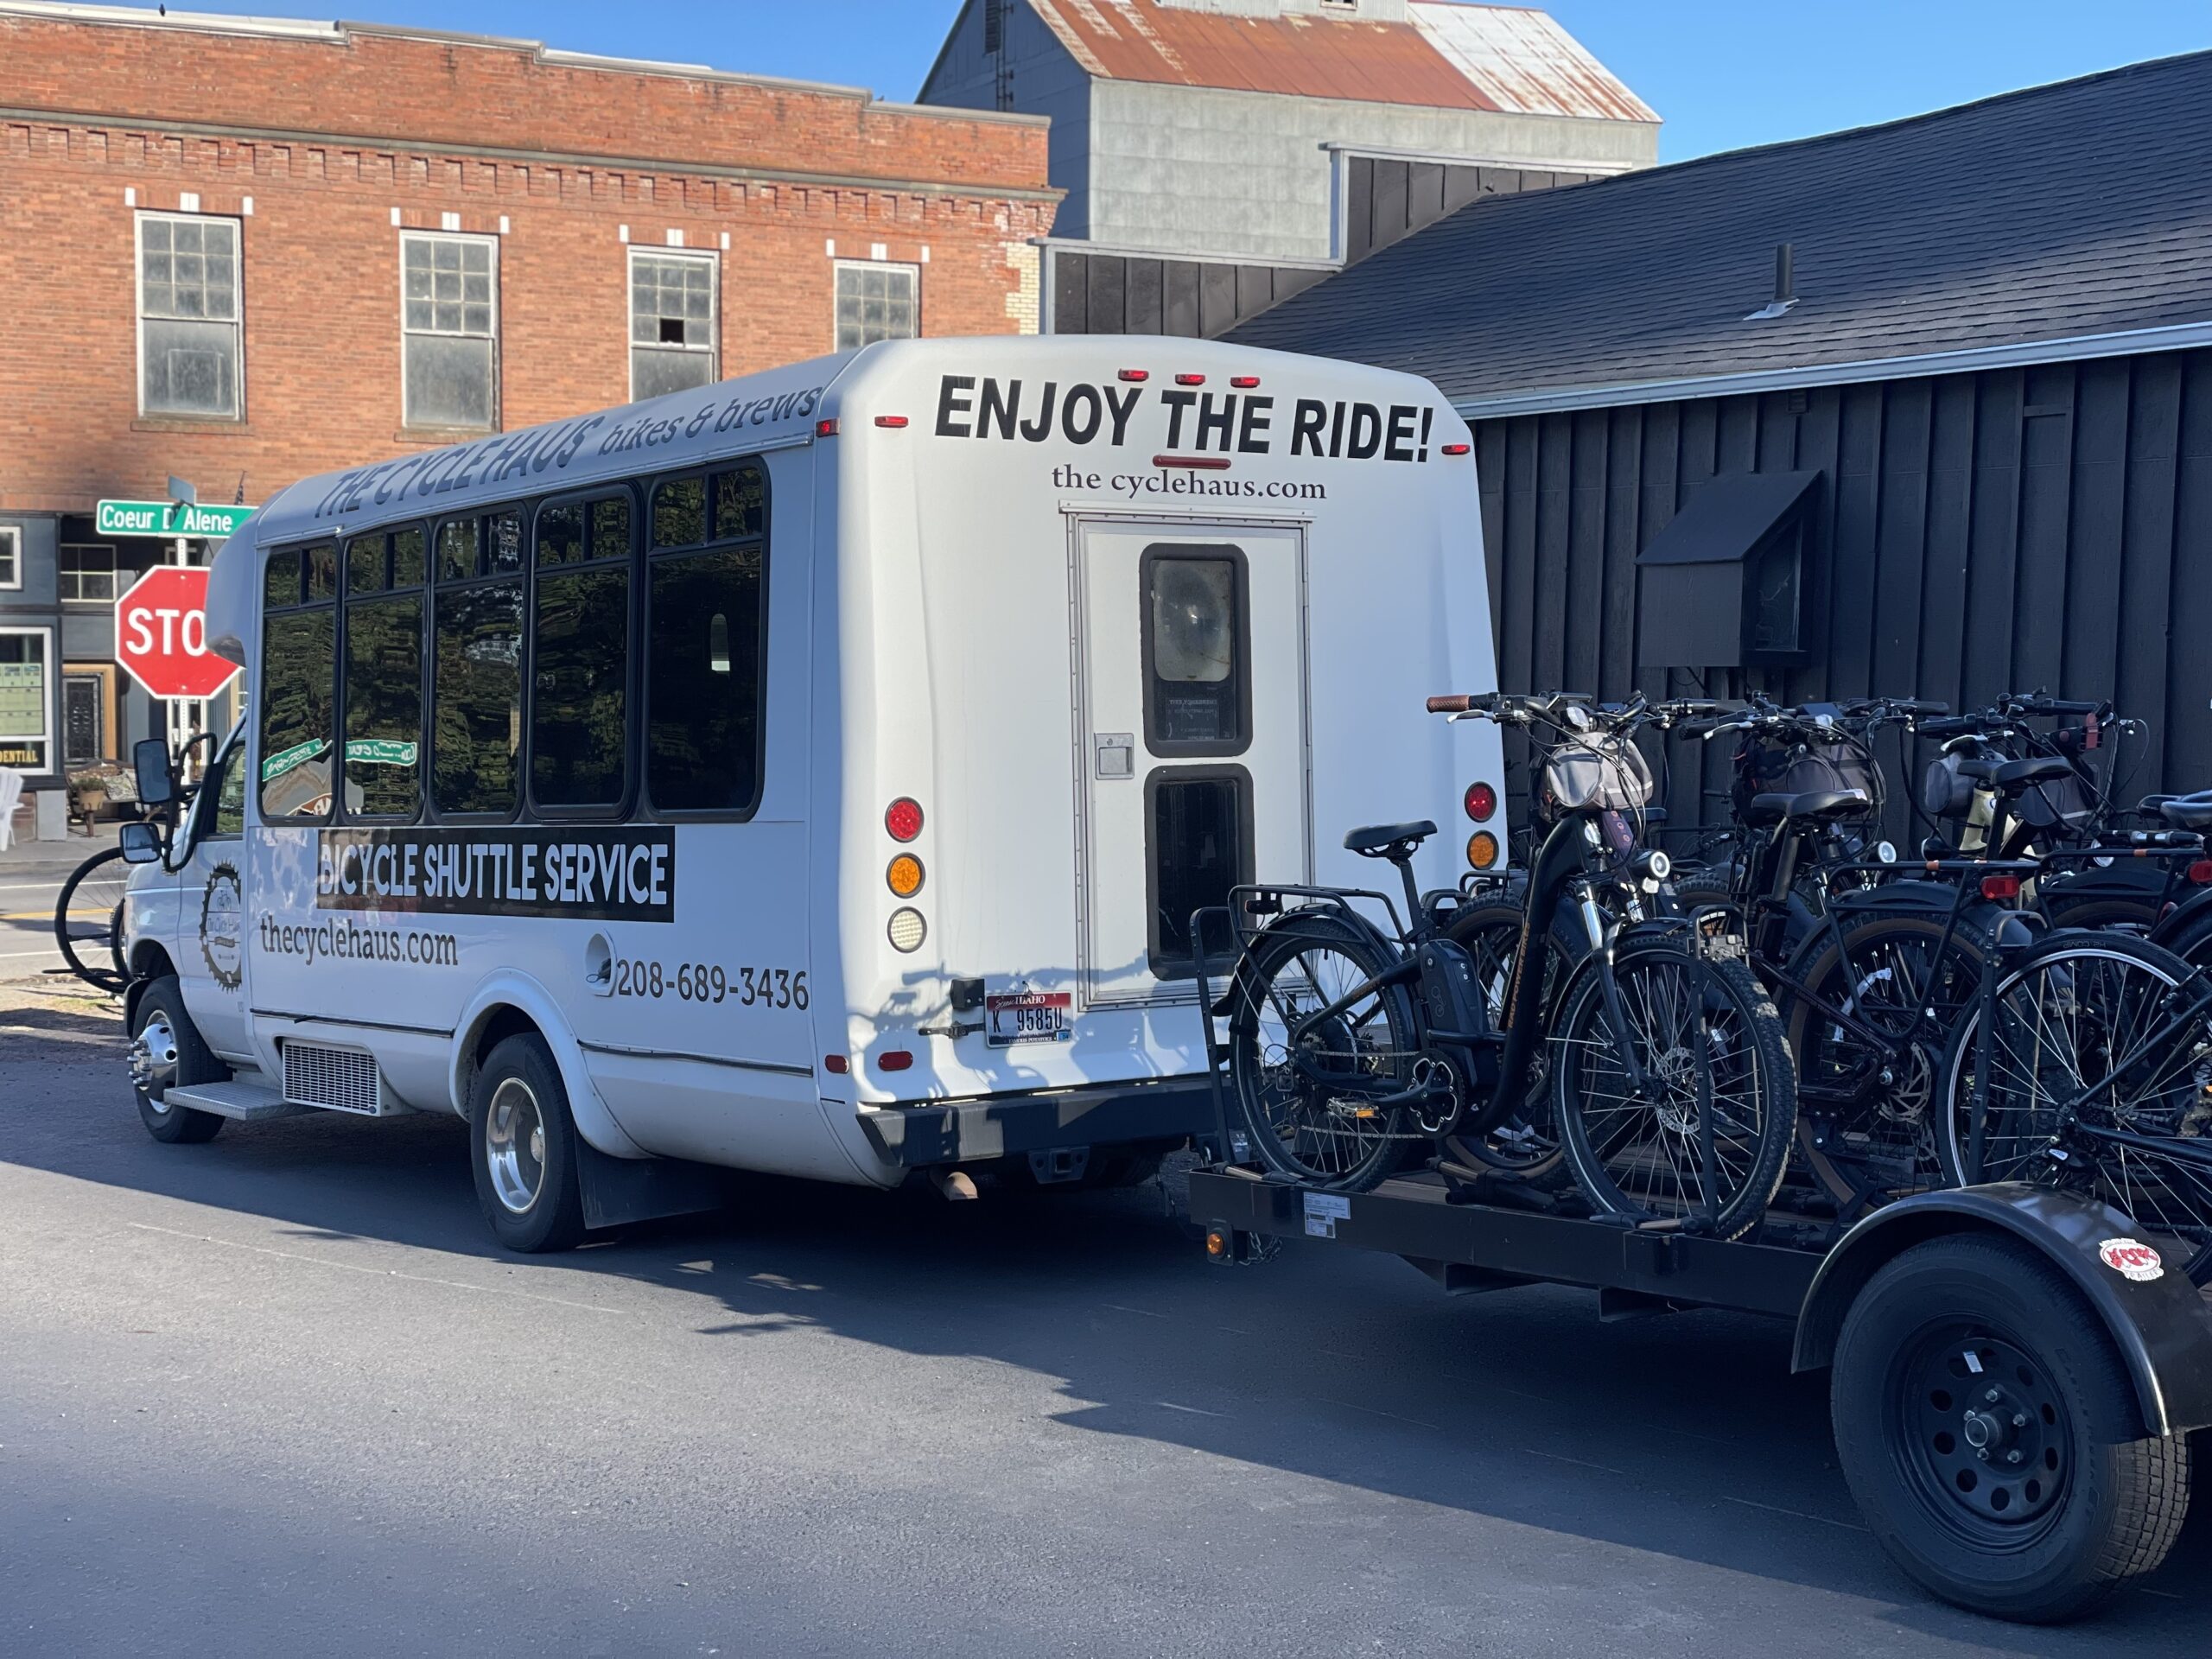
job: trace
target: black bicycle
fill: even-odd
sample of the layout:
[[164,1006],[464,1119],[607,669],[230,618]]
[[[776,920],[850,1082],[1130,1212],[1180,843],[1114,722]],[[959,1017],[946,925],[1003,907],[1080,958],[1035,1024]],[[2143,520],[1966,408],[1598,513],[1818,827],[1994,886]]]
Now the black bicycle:
[[[1226,996],[1209,1008],[1227,1019],[1226,1067],[1246,1153],[1277,1176],[1343,1192],[1368,1191],[1406,1162],[1415,1144],[1487,1134],[1523,1103],[1540,1044],[1548,1049],[1552,1113],[1567,1160],[1595,1211],[1630,1224],[1739,1237],[1758,1226],[1780,1181],[1795,1116],[1795,1084],[1779,1016],[1744,963],[1737,940],[1702,938],[1678,917],[1624,922],[1623,893],[1656,899],[1669,869],[1662,851],[1614,852],[1633,832],[1623,820],[1646,803],[1649,777],[1626,740],[1576,702],[1498,695],[1431,698],[1431,711],[1559,733],[1544,767],[1554,822],[1533,862],[1501,1030],[1472,958],[1423,904],[1412,872],[1412,855],[1437,829],[1428,821],[1359,829],[1344,837],[1346,849],[1397,867],[1406,908],[1382,892],[1260,883],[1236,890],[1227,908],[1193,918],[1193,928],[1227,925],[1239,945]],[[1579,918],[1589,948],[1549,997],[1517,965],[1539,960],[1562,906]]]
[[124,900],[130,874],[120,848],[111,848],[80,863],[61,887],[54,912],[54,927],[58,946],[70,970],[78,977],[104,991],[118,992],[127,984],[129,977],[124,954]]

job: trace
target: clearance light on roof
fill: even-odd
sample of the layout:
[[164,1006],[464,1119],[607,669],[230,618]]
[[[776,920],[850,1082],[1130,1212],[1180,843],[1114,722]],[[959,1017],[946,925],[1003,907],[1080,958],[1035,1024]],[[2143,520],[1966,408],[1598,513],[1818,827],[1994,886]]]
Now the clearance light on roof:
[[815,430],[817,438],[824,439],[836,437],[839,432],[839,422],[834,418],[825,418],[817,422]]
[[1447,456],[1464,456],[1471,454],[1471,445],[1463,442],[1441,445],[1441,453]]
[[909,417],[902,415],[882,415],[875,417],[874,425],[879,428],[895,429],[901,429],[909,426]]
[[1232,387],[1241,390],[1256,389],[1262,384],[1258,376],[1233,376],[1229,382]]
[[1142,369],[1123,369],[1118,372],[1118,378],[1121,381],[1129,383],[1143,383],[1149,379],[1149,372]]
[[1175,378],[1175,384],[1183,386],[1198,386],[1205,385],[1206,377],[1202,374],[1179,373]]

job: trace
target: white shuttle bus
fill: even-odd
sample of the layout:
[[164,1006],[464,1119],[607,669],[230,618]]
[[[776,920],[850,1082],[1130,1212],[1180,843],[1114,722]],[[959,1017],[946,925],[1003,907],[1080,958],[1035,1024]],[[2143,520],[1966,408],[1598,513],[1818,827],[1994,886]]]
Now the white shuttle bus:
[[[589,1228],[702,1206],[701,1164],[887,1187],[920,1177],[959,1197],[998,1180],[1122,1180],[1212,1125],[1189,918],[1241,880],[1371,877],[1339,841],[1357,823],[1454,817],[1470,781],[1503,781],[1491,728],[1427,717],[1424,696],[1495,684],[1471,433],[1427,382],[1343,364],[1178,339],[906,340],[305,481],[283,491],[220,550],[210,583],[210,645],[245,666],[250,708],[174,831],[137,831],[127,922],[132,1070],[146,1126],[165,1141],[304,1109],[464,1116],[483,1211],[501,1243],[522,1251],[570,1246]],[[1425,849],[1424,880],[1448,887],[1460,874],[1466,823]]]

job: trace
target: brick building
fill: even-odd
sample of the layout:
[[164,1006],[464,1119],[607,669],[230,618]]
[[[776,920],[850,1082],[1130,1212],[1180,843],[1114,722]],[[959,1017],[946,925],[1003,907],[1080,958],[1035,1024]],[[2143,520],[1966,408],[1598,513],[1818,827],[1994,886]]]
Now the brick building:
[[192,481],[204,502],[258,502],[297,476],[752,371],[887,335],[1027,333],[1037,327],[1037,246],[1055,210],[1042,118],[882,104],[863,91],[566,53],[535,43],[346,23],[323,24],[0,1],[0,281],[10,317],[0,334],[0,386],[15,414],[0,454],[0,764],[29,772],[34,791],[158,728],[161,710],[113,666],[111,599],[175,543],[98,534],[98,500],[163,499],[170,475]]

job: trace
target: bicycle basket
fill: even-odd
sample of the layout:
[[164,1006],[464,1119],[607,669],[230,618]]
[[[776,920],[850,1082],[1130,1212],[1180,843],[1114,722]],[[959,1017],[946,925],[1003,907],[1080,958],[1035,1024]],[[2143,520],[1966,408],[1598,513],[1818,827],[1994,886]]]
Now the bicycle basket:
[[1656,789],[1653,776],[1642,753],[1632,742],[1615,734],[1581,734],[1558,744],[1545,760],[1542,785],[1548,804],[1556,810],[1576,810],[1596,809],[1630,811],[1647,806]]
[[1872,754],[1859,742],[1843,737],[1823,739],[1754,737],[1739,760],[1734,784],[1735,804],[1741,813],[1757,794],[1793,794],[1856,790],[1866,794],[1870,804],[1865,817],[1878,817],[1886,804],[1885,779]]
[[1975,790],[1985,781],[1990,763],[1963,753],[1945,753],[1932,760],[1923,772],[1920,792],[1920,806],[1929,818],[1964,821],[1971,816]]

